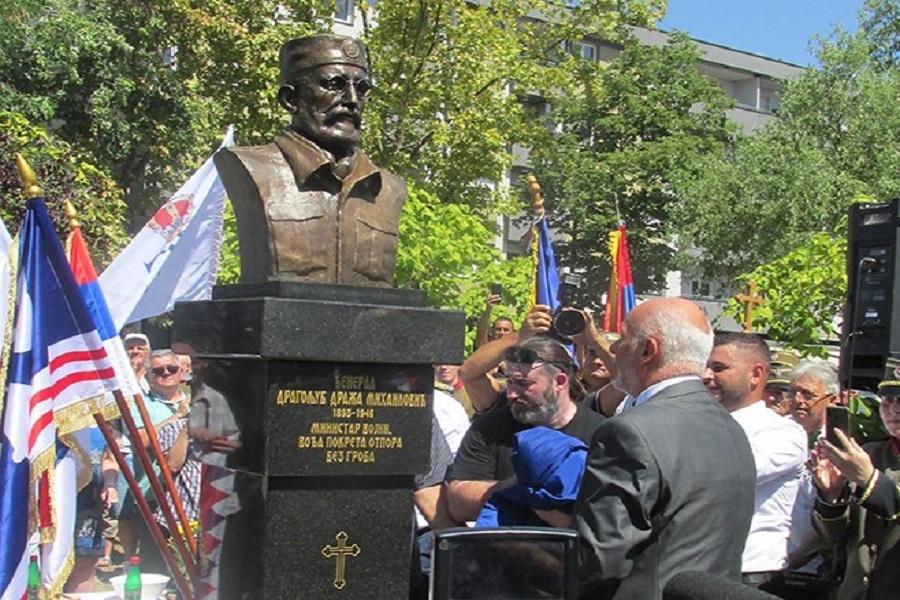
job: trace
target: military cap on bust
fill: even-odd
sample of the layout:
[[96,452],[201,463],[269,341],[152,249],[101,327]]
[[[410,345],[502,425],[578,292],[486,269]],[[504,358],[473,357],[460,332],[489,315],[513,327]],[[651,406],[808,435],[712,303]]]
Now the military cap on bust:
[[311,68],[334,64],[346,64],[368,70],[368,60],[366,48],[360,41],[348,37],[329,34],[322,34],[290,40],[283,45],[280,51],[281,83],[292,83],[295,76]]

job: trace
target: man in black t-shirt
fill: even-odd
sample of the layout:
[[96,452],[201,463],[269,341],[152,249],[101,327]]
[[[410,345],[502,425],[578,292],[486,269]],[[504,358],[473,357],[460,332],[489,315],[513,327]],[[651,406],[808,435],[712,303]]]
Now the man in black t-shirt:
[[475,420],[463,440],[454,462],[446,478],[450,513],[457,522],[473,521],[491,494],[515,484],[516,479],[511,458],[515,433],[533,426],[546,426],[571,435],[588,444],[604,417],[577,404],[582,389],[575,378],[572,361],[566,349],[554,339],[544,336],[535,336],[506,350],[503,356],[506,366],[508,388],[495,409]]

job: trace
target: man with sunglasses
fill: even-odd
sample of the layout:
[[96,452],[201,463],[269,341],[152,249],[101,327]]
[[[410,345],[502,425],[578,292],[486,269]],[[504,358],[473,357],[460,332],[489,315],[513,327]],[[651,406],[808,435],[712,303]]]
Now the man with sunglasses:
[[280,53],[281,85],[278,91],[279,105],[292,115],[291,126],[272,143],[256,147],[234,147],[218,151],[214,160],[236,213],[240,242],[242,282],[281,280],[386,287],[392,286],[400,211],[407,194],[404,180],[375,166],[359,148],[363,110],[370,93],[367,49],[356,39],[325,34],[291,40],[284,44]]
[[[156,431],[166,423],[186,416],[189,409],[190,398],[181,390],[181,366],[176,354],[167,348],[151,352],[148,376],[151,392],[143,397],[147,415]],[[153,540],[138,514],[133,494],[129,490],[123,503],[120,525],[121,540],[126,556],[131,556],[136,552],[139,543],[142,550],[142,562],[146,564],[145,553],[153,552]],[[140,442],[146,448],[150,447],[149,435],[140,413],[135,404],[131,402],[131,413],[138,431]],[[150,492],[149,479],[140,461],[134,460],[134,474],[145,496]]]
[[579,403],[582,390],[575,376],[574,365],[566,349],[557,340],[539,334],[507,349],[503,352],[507,373],[507,390],[501,394],[498,408],[475,420],[466,434],[446,479],[450,514],[459,523],[474,520],[485,503],[493,493],[515,485],[516,480],[512,457],[516,433],[534,426],[542,426],[561,431],[588,444],[604,418]]

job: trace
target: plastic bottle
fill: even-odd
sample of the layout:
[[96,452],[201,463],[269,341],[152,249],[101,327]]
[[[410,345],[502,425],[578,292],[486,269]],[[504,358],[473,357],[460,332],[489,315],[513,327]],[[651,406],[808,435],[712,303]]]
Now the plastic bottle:
[[124,589],[123,600],[141,600],[141,582],[140,561],[138,556],[132,556],[129,560],[129,565],[127,569],[124,585]]
[[27,600],[38,600],[41,586],[41,579],[40,570],[38,564],[38,556],[32,555],[29,562],[27,585]]

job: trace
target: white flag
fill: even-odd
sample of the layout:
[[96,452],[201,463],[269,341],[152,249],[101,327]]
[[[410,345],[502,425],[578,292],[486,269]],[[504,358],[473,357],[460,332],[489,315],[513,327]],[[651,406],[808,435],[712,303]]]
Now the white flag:
[[[98,278],[116,328],[121,329],[124,325],[167,312],[179,301],[209,299],[219,266],[225,196],[223,184],[210,157],[172,197],[162,206],[122,252]],[[233,146],[233,126],[229,126],[220,148]]]

